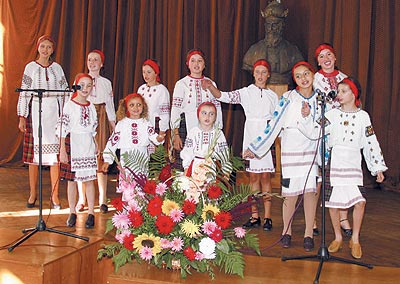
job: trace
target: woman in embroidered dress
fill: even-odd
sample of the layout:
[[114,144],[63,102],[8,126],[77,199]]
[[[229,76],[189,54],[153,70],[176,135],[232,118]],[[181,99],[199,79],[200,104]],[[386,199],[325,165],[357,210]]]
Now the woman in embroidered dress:
[[[17,113],[19,117],[19,130],[24,133],[23,162],[29,165],[29,177],[30,195],[27,202],[27,208],[34,208],[37,197],[37,192],[39,153],[39,140],[38,136],[39,116],[39,99],[37,93],[29,92],[21,92],[19,98],[17,108]],[[42,130],[42,164],[50,166],[50,176],[52,189],[51,194],[51,203],[54,209],[60,209],[61,207],[58,193],[59,191],[59,166],[57,157],[59,152],[59,142],[54,132],[62,105],[64,101],[64,93],[47,92],[43,93],[41,120]],[[23,76],[21,89],[65,90],[68,86],[62,67],[57,63],[53,61],[52,56],[55,50],[55,42],[49,35],[44,35],[38,39],[37,44],[38,58],[26,65]]]
[[[109,139],[103,152],[104,160],[103,171],[107,170],[109,165],[113,163],[116,156],[116,150],[120,148],[120,153],[121,161],[119,169],[120,170],[119,183],[126,181],[130,178],[129,172],[124,170],[126,163],[124,159],[124,154],[133,151],[139,154],[143,154],[148,157],[149,157],[148,147],[151,142],[157,145],[161,144],[164,140],[166,134],[161,135],[156,133],[153,126],[148,120],[148,108],[144,99],[140,94],[133,93],[120,100],[117,112],[117,120],[118,122],[114,131]],[[122,192],[125,194],[122,187],[118,187],[117,192]]]
[[196,114],[197,109],[201,103],[208,101],[212,102],[216,106],[217,112],[217,119],[216,124],[218,128],[223,129],[223,123],[221,105],[209,92],[201,87],[201,81],[206,78],[203,74],[205,67],[205,54],[199,49],[192,49],[187,53],[186,60],[186,64],[189,70],[189,75],[188,75],[176,82],[173,95],[171,110],[171,123],[173,148],[178,152],[182,150],[187,133],[194,127],[198,125]]
[[[148,106],[148,112],[149,120],[152,124],[156,132],[164,136],[169,128],[170,114],[170,95],[168,89],[161,83],[160,74],[160,68],[156,61],[148,59],[142,64],[142,73],[145,84],[141,85],[138,89],[137,93],[143,96]],[[149,144],[149,153],[153,153],[155,150],[154,144]]]
[[[102,51],[95,49],[88,53],[87,60],[87,66],[89,71],[89,75],[93,78],[93,87],[88,99],[96,108],[98,123],[96,139],[99,149],[104,149],[108,139],[115,128],[116,118],[114,103],[114,99],[111,81],[99,74],[104,65],[105,59],[104,53]],[[99,202],[100,210],[103,214],[108,212],[107,199],[107,181],[108,173],[102,171],[103,155],[104,154],[100,153],[97,157],[98,168],[97,175],[97,181],[99,193]],[[77,207],[77,211],[83,211],[85,203],[85,189],[79,187],[79,199]]]
[[[316,48],[315,52],[315,56],[319,70],[315,73],[314,78],[313,86],[315,90],[319,89],[326,94],[328,94],[332,91],[336,92],[339,84],[343,79],[347,77],[344,73],[337,69],[336,64],[336,60],[335,51],[332,45],[326,43],[322,43]],[[340,216],[341,224],[343,232],[346,236],[352,236],[352,230],[350,224],[348,220],[348,210],[340,210]],[[329,111],[330,109],[339,107],[340,105],[337,101],[331,100],[326,102],[326,111]],[[315,221],[313,230],[315,235],[319,235],[319,232]],[[318,182],[317,186],[318,194],[317,199],[319,199],[319,195],[321,187],[321,182]],[[326,176],[329,177],[329,167],[326,170]],[[322,181],[320,177],[319,180]]]
[[314,248],[313,231],[313,224],[315,216],[316,206],[316,179],[318,172],[318,168],[316,160],[317,152],[317,144],[316,140],[312,140],[299,130],[298,124],[304,119],[300,113],[304,105],[309,105],[311,110],[311,119],[318,119],[318,107],[317,96],[312,87],[314,71],[311,65],[307,62],[302,61],[295,64],[292,70],[292,75],[297,85],[296,89],[287,92],[282,95],[275,110],[273,119],[269,122],[264,131],[253,141],[249,144],[248,148],[244,153],[244,158],[263,157],[269,151],[271,146],[278,135],[281,137],[282,193],[285,198],[282,209],[283,214],[283,235],[281,239],[282,248],[287,248],[291,247],[292,230],[291,226],[296,207],[296,203],[299,195],[304,195],[304,213],[305,217],[304,248],[306,251],[310,251]]
[[[88,99],[93,86],[93,80],[91,76],[87,74],[79,73],[75,79],[75,84],[79,85],[81,88],[72,95],[71,100],[66,103],[56,131],[56,133],[60,133],[61,140],[60,159],[60,163],[70,163],[72,172],[74,173],[74,181],[68,181],[67,191],[70,210],[70,215],[67,221],[67,226],[74,227],[76,222],[76,202],[77,192],[75,182],[81,183],[86,190],[86,195],[88,203],[88,214],[85,226],[87,228],[93,228],[95,223],[94,211],[95,195],[95,189],[94,180],[96,180],[97,162],[97,143],[95,139],[97,124],[97,116],[95,107]],[[70,135],[70,158],[69,160],[65,140],[68,135]]]
[[[336,108],[326,113],[326,132],[329,137],[328,141],[328,145],[331,150],[330,173],[330,179],[332,187],[332,192],[330,196],[326,201],[326,205],[329,209],[331,219],[335,234],[335,238],[328,247],[329,252],[334,253],[340,250],[343,241],[342,237],[339,213],[341,209],[347,209],[354,206],[353,215],[353,233],[349,243],[351,254],[354,258],[358,259],[362,257],[362,252],[359,240],[359,236],[365,209],[366,200],[361,193],[359,187],[363,185],[363,177],[361,164],[362,158],[362,152],[367,166],[373,176],[376,176],[376,181],[379,183],[383,182],[384,176],[383,172],[387,170],[382,153],[371,123],[368,113],[360,109],[360,102],[361,88],[359,83],[356,79],[349,77],[339,83],[337,99],[340,104],[340,108]],[[306,111],[303,116],[309,116]]]
[[[272,119],[274,110],[278,102],[278,95],[271,90],[267,88],[267,82],[270,76],[270,65],[266,60],[260,59],[255,62],[253,68],[253,74],[255,82],[249,86],[238,90],[227,92],[222,92],[215,87],[210,80],[202,80],[202,86],[210,91],[219,101],[232,104],[241,104],[245,112],[246,118],[244,129],[243,149],[247,149],[248,145],[255,136],[264,130],[267,122]],[[257,193],[261,192],[267,194],[272,192],[271,178],[270,173],[275,171],[271,151],[261,159],[249,159],[249,166],[246,170],[249,174],[253,192]],[[263,195],[264,207],[264,230],[269,231],[272,229],[271,209],[271,196]],[[253,205],[251,218],[242,226],[246,228],[250,228],[261,224],[257,205]]]

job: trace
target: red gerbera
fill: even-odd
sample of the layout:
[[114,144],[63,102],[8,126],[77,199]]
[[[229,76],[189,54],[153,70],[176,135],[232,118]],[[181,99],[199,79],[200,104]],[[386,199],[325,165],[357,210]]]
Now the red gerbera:
[[144,186],[143,190],[144,192],[149,194],[151,195],[155,195],[156,191],[156,187],[157,185],[155,181],[153,180],[147,180]]
[[135,236],[132,234],[131,234],[127,236],[123,239],[123,244],[125,248],[129,250],[133,250],[133,243],[135,239]]
[[163,215],[161,216],[159,216],[156,221],[155,224],[160,234],[168,235],[169,234],[172,232],[174,225],[174,223],[171,217]]
[[195,260],[195,256],[196,254],[194,250],[193,251],[192,247],[189,246],[187,247],[183,250],[184,255],[186,256],[189,261],[193,261]]
[[221,241],[223,237],[222,230],[218,228],[214,228],[216,229],[211,233],[210,238],[214,240],[215,242],[219,242]]
[[143,223],[143,217],[140,211],[130,211],[128,215],[130,221],[133,228],[136,228],[140,227]]
[[159,196],[157,196],[155,197],[149,201],[148,205],[147,210],[151,216],[158,216],[160,215],[162,211],[162,207],[163,201]]
[[123,202],[121,198],[120,197],[116,197],[118,198],[115,198],[111,201],[111,205],[118,211],[122,211],[124,203]]
[[222,189],[218,186],[214,184],[215,185],[211,185],[208,189],[208,197],[211,199],[216,199],[220,197],[222,193]]
[[226,229],[230,227],[232,219],[232,215],[228,212],[224,211],[220,211],[220,212],[216,214],[215,219],[215,223],[216,221],[217,225],[223,229]]
[[182,208],[183,212],[187,215],[190,215],[195,213],[196,209],[196,204],[194,200],[185,200]]
[[[159,175],[159,179],[163,182],[166,182],[171,176],[171,167],[169,163],[168,165],[164,166],[161,171]],[[172,183],[172,180],[171,180],[167,182],[169,185],[171,181]]]

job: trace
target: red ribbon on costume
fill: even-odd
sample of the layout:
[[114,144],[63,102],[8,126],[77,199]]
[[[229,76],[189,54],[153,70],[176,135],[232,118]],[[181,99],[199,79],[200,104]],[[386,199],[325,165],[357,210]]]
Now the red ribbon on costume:
[[145,65],[149,65],[154,71],[157,76],[156,80],[158,81],[156,82],[161,82],[159,74],[160,74],[160,68],[158,64],[154,61],[150,59],[148,59],[143,63],[143,67]]

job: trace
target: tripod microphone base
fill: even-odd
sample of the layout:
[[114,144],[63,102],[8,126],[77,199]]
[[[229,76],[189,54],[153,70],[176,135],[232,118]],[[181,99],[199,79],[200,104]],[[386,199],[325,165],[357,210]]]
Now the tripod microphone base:
[[32,228],[24,229],[22,230],[23,234],[28,233],[22,237],[9,247],[8,246],[8,251],[11,252],[15,249],[14,248],[18,246],[25,241],[38,232],[46,231],[60,234],[76,238],[83,240],[87,242],[89,241],[89,238],[70,233],[57,230],[51,228],[47,228],[45,222],[41,218],[38,222],[38,223],[36,228]]
[[317,273],[314,280],[314,284],[318,284],[323,264],[325,261],[332,260],[341,262],[346,263],[353,264],[366,267],[372,270],[373,266],[373,265],[361,262],[355,261],[333,256],[330,255],[328,250],[326,246],[321,246],[319,249],[318,254],[314,255],[307,255],[299,256],[287,257],[283,256],[281,259],[282,261],[291,260],[313,259],[318,259],[319,261],[319,265]]

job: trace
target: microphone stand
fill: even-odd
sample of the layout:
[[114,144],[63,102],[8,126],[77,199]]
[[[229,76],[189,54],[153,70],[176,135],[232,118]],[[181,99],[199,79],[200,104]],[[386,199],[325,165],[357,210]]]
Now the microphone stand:
[[319,259],[319,264],[318,269],[314,280],[314,284],[318,284],[322,268],[324,262],[330,260],[334,260],[345,263],[353,264],[366,267],[372,270],[373,265],[351,260],[346,259],[330,255],[325,241],[326,233],[325,210],[326,212],[325,201],[325,183],[326,179],[325,166],[325,109],[326,105],[327,95],[320,90],[318,100],[322,101],[321,102],[321,129],[322,133],[321,144],[322,142],[321,149],[322,173],[322,185],[321,189],[322,201],[322,228],[321,243],[317,255],[310,255],[287,257],[284,256],[280,259],[283,261],[290,260],[313,259]]
[[42,100],[44,92],[73,92],[69,90],[56,90],[34,89],[21,89],[17,88],[15,92],[31,92],[36,93],[36,95],[32,94],[32,96],[37,96],[39,100],[39,123],[38,127],[39,159],[39,168],[38,172],[39,178],[39,218],[36,227],[21,230],[25,235],[10,246],[8,247],[8,251],[11,252],[18,246],[36,233],[39,232],[46,231],[60,234],[80,239],[85,241],[89,241],[89,238],[70,233],[57,230],[47,227],[42,214],[43,203],[42,188],[42,120]]

